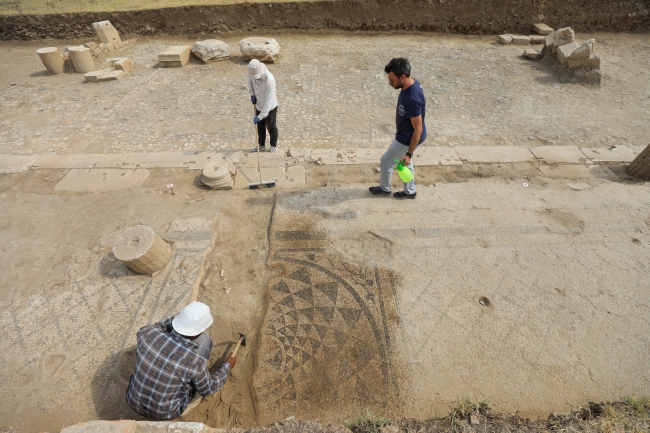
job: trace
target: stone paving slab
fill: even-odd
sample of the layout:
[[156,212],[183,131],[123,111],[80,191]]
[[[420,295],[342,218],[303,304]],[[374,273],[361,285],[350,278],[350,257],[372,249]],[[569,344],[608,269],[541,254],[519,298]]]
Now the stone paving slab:
[[123,169],[71,169],[60,182],[58,182],[54,189],[59,191],[82,192],[104,192],[122,190],[139,186],[143,184],[149,175],[149,170],[145,169],[137,169],[133,170]]
[[211,428],[202,423],[195,422],[151,421],[118,420],[116,421],[92,421],[79,423],[62,429],[60,433],[222,433],[226,430]]
[[631,162],[640,152],[635,148],[644,148],[641,146],[630,147],[622,145],[618,145],[607,149],[580,148],[583,154],[595,162]]
[[[262,167],[262,181],[275,181],[278,188],[290,189],[291,188],[301,188],[305,186],[305,166],[294,166],[290,167]],[[249,183],[256,183],[260,181],[259,176],[259,172],[256,167],[239,167],[235,179],[233,189],[249,189]]]
[[462,160],[472,163],[505,163],[524,162],[531,161],[535,159],[534,155],[528,149],[516,146],[457,146],[455,149]]
[[[284,156],[280,153],[273,154],[266,152],[262,152],[259,156],[260,167],[285,167],[286,165],[295,164],[296,162],[293,158]],[[239,167],[257,167],[258,161],[258,157],[257,153],[242,153],[239,162]]]
[[124,162],[124,168],[134,168],[138,167],[145,168],[176,168],[203,169],[207,163],[216,160],[221,160],[236,164],[239,162],[241,152],[226,153],[208,152],[204,153],[186,152],[162,152],[158,153],[136,153],[128,154]]
[[49,169],[70,169],[93,168],[120,168],[123,164],[128,154],[67,154],[63,155],[43,155],[32,164],[32,168]]
[[340,165],[363,164],[378,164],[381,157],[385,152],[385,149],[381,148],[372,148],[368,149],[358,148],[347,148],[345,149],[312,149],[310,157],[312,162],[322,165]]
[[563,165],[558,167],[544,166],[540,166],[539,168],[546,177],[551,178],[576,179],[585,178],[589,178],[593,177],[588,167],[581,165]]
[[0,154],[0,174],[5,174],[16,173],[28,170],[29,168],[39,157],[38,155],[24,156],[4,154]]
[[584,153],[583,154],[577,146],[542,146],[529,149],[537,159],[543,159],[547,164],[566,163],[572,163],[576,164],[587,159]]
[[451,147],[425,146],[421,146],[414,154],[414,162],[415,166],[435,166],[440,165],[444,166],[451,165],[461,165],[463,164],[455,148]]

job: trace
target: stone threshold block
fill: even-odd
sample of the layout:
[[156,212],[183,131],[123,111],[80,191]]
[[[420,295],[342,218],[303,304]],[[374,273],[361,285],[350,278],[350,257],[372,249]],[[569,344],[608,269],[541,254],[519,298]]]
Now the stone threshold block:
[[462,160],[471,163],[498,163],[525,162],[535,160],[535,156],[526,148],[518,146],[456,146],[455,149]]
[[232,152],[228,153],[210,152],[203,153],[187,152],[160,152],[158,153],[133,153],[126,156],[123,166],[125,168],[134,168],[138,167],[145,168],[182,168],[203,170],[209,162],[220,161],[225,161],[232,165],[238,165],[242,152]]
[[69,154],[67,155],[44,155],[37,159],[32,165],[33,168],[46,169],[60,169],[105,168],[120,168],[126,157],[126,154]]
[[547,166],[540,166],[539,169],[544,175],[549,178],[572,179],[592,178],[593,176],[588,167],[581,165],[564,165],[555,167]]

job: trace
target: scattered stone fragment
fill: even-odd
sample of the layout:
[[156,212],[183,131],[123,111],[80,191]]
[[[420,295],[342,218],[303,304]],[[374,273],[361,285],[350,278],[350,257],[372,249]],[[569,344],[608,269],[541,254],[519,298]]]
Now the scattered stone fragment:
[[512,43],[515,45],[528,45],[530,42],[530,38],[527,36],[517,35],[513,35],[512,38]]
[[239,42],[240,49],[242,54],[246,60],[257,59],[263,62],[270,63],[274,63],[279,53],[280,47],[276,40],[272,38],[254,37],[244,39]]
[[88,48],[88,49],[92,51],[93,50],[96,48],[97,48],[97,43],[93,42],[88,42],[83,45]]
[[571,58],[568,62],[568,68],[584,67],[588,67],[589,66],[600,70],[600,56],[591,54],[589,57],[582,57],[575,59]]
[[61,54],[56,47],[48,47],[36,50],[39,57],[48,71],[52,74],[60,74],[64,72],[64,60]]
[[512,42],[512,35],[508,34],[498,35],[498,41],[502,44],[511,44]]
[[566,64],[569,60],[573,52],[577,49],[579,45],[574,42],[559,46],[557,50],[557,57],[558,61],[562,64]]
[[523,56],[530,59],[535,60],[536,60],[540,59],[542,54],[540,50],[534,49],[527,49],[523,52]]
[[545,37],[545,45],[549,50],[557,46],[566,44],[574,41],[574,32],[570,27],[565,28],[559,29],[550,34]]
[[191,49],[192,54],[194,55],[205,63],[213,61],[220,61],[229,58],[229,47],[225,42],[211,38],[210,40],[198,41],[194,43]]
[[587,58],[593,54],[593,47],[596,40],[592,38],[578,45],[578,46],[573,52],[569,60],[573,60],[581,58]]
[[567,44],[574,42],[575,36],[574,31],[569,27],[560,29],[553,33],[555,34],[553,44],[558,47]]
[[84,75],[84,81],[89,82],[95,82],[112,81],[117,80],[121,78],[125,75],[125,72],[121,70],[109,69],[102,70],[94,71],[88,73]]
[[185,65],[189,60],[191,49],[190,45],[185,45],[181,46],[169,46],[166,50],[159,54],[158,58],[160,66],[165,67],[181,67]]
[[113,67],[114,69],[124,71],[125,73],[129,73],[133,71],[133,65],[131,59],[125,57],[123,58],[119,58],[113,63]]
[[552,28],[547,25],[543,23],[535,23],[532,28],[533,32],[534,32],[539,35],[548,35],[554,32],[553,28]]
[[94,30],[102,43],[111,43],[116,44],[121,42],[121,39],[117,31],[110,22],[109,20],[104,21],[96,22],[92,24]]
[[532,44],[543,44],[545,41],[545,37],[541,35],[529,35],[531,45]]

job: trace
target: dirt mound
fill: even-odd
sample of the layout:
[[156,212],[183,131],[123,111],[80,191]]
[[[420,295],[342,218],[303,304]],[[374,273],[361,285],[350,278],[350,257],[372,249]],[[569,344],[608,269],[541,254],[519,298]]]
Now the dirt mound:
[[122,34],[152,35],[157,34],[221,34],[233,31],[310,30],[383,31],[422,31],[479,34],[491,34],[505,32],[517,32],[528,34],[533,23],[542,20],[554,27],[570,26],[577,31],[650,31],[650,19],[647,2],[630,0],[619,2],[604,0],[566,2],[555,0],[540,3],[533,0],[509,0],[478,3],[474,0],[431,0],[427,2],[408,0],[397,2],[389,0],[338,0],[288,3],[249,3],[219,6],[199,6],[120,12],[4,16],[0,18],[0,40],[23,40],[45,38],[72,38],[95,36],[90,23],[109,19]]

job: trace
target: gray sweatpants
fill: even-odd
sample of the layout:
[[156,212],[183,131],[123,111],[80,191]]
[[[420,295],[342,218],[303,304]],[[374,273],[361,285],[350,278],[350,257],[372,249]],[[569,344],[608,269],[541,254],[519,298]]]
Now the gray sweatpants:
[[[404,157],[409,148],[409,147],[402,144],[395,139],[381,158],[380,163],[381,174],[380,179],[380,185],[383,190],[389,192],[391,191],[391,177],[396,164],[395,165],[394,159],[400,160]],[[415,177],[409,182],[404,184],[404,192],[411,194],[416,194]],[[412,161],[407,167],[414,173],[414,169]]]

